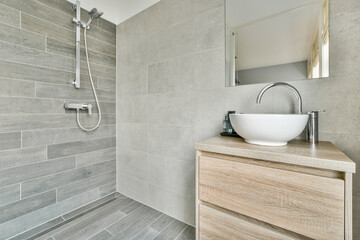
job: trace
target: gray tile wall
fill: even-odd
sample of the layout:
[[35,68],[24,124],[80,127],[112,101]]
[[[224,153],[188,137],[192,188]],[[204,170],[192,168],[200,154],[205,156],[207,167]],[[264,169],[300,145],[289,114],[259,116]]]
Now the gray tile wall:
[[[77,126],[75,112],[65,111],[62,106],[64,102],[95,103],[90,86],[83,49],[82,50],[82,88],[76,91],[71,83],[75,76],[75,28],[71,18],[75,16],[71,3],[64,0],[0,0],[0,174],[0,239],[5,239],[37,226],[116,191],[116,164],[115,160],[116,130],[116,78],[116,26],[102,19],[94,21],[88,33],[89,52],[95,83],[103,112],[103,121],[99,129],[92,133],[84,133]],[[97,113],[90,117],[86,114],[81,114],[81,120],[85,126],[93,126],[97,121]],[[89,16],[82,10],[84,20]]]
[[[241,112],[278,112],[287,113],[293,111],[296,104],[292,95],[281,89],[274,89],[267,93],[259,106],[254,101],[263,84],[225,88],[224,11],[224,0],[162,0],[162,1],[125,22],[117,26],[117,57],[118,61],[117,88],[118,116],[117,120],[118,177],[118,187],[119,191],[187,223],[194,224],[194,143],[218,135],[222,128],[222,121],[227,110],[234,110]],[[320,115],[320,140],[331,141],[342,150],[360,166],[360,110],[359,106],[360,98],[360,40],[360,2],[356,0],[343,1],[339,0],[330,0],[331,68],[331,78],[308,81],[291,82],[303,95],[304,111],[323,109],[328,111]],[[354,175],[354,227],[355,239],[360,239],[360,173]]]

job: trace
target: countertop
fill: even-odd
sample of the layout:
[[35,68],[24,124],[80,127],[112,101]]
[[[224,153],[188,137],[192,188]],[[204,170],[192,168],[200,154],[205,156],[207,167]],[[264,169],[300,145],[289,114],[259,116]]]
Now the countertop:
[[229,155],[241,157],[257,159],[269,161],[296,165],[301,166],[316,168],[346,172],[355,173],[355,163],[345,155],[342,151],[337,148],[330,142],[319,142],[318,144],[314,145],[302,140],[294,140],[289,142],[287,146],[277,147],[260,146],[246,143],[243,139],[218,136],[196,144],[196,149],[202,151]]

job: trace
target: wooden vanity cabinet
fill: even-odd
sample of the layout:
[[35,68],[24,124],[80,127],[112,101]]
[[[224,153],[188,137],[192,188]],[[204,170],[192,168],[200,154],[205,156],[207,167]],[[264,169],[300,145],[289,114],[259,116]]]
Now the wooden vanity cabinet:
[[240,139],[221,137],[216,137],[200,143],[196,144],[197,154],[196,160],[197,174],[196,178],[197,196],[196,209],[197,239],[325,239],[352,239],[352,175],[355,171],[355,164],[329,142],[322,142],[314,147],[303,141],[294,141],[283,147],[266,147],[247,144]]

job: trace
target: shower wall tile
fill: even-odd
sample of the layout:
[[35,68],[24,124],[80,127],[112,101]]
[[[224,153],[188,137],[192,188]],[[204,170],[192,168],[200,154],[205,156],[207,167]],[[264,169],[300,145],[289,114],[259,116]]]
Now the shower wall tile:
[[62,158],[49,161],[45,161],[28,165],[21,166],[8,169],[4,169],[0,171],[0,185],[1,187],[16,183],[21,182],[40,177],[60,172],[68,170],[75,168],[75,157],[70,157]]
[[3,97],[35,97],[35,82],[21,81],[11,79],[0,78],[0,96]]
[[0,157],[0,169],[2,169],[11,168],[34,163],[46,160],[46,147],[44,146],[40,146],[38,147],[24,148],[12,150],[2,151]]
[[51,27],[49,27],[49,22],[47,22],[47,21],[22,12],[21,15],[21,27],[24,29],[44,36],[53,38],[66,43],[72,44],[75,40],[75,34],[74,30],[63,28],[62,26],[58,25],[51,25]]
[[75,73],[68,72],[59,70],[44,68],[45,67],[35,66],[29,65],[16,62],[12,62],[4,61],[0,60],[0,77],[7,78],[26,80],[30,80],[36,82],[44,82],[60,84],[69,85],[75,78]]
[[0,106],[0,115],[11,114],[35,114],[52,113],[56,114],[57,113],[65,113],[63,106],[63,100],[47,99],[20,98],[10,97],[0,97],[0,102],[2,103]]
[[33,0],[25,0],[27,1],[19,0],[0,0],[0,3],[18,10],[25,13],[29,14],[38,18],[40,18],[49,22],[63,27],[72,30],[74,29],[74,25],[72,23],[72,19],[67,15],[59,11],[55,11],[49,7],[43,4],[37,2]]
[[[36,97],[41,98],[67,99],[78,100],[93,100],[94,96],[93,95],[92,89],[84,88],[76,89],[72,86],[61,86],[52,84],[38,83],[36,86]],[[115,102],[115,91],[111,91],[97,90],[97,95],[100,101]],[[0,83],[1,85],[1,80]]]
[[67,71],[74,71],[75,69],[74,64],[75,66],[75,61],[71,59],[60,56],[29,48],[18,45],[11,44],[3,42],[0,42],[0,56],[1,60],[12,61],[18,62],[26,64],[34,65],[51,68]]
[[51,205],[30,213],[1,224],[0,227],[1,236],[4,240],[8,238],[24,231],[35,227],[51,220],[65,213],[69,212],[98,199],[98,189],[94,189],[87,192],[57,203]]
[[4,24],[0,24],[0,28],[3,30],[0,33],[0,40],[6,42],[20,45],[40,50],[45,50],[45,36],[42,36],[31,32],[27,32],[15,27],[9,26]]
[[[107,179],[99,176],[115,171],[116,117],[116,25],[102,19],[94,20],[88,34],[89,57],[91,64],[95,88],[97,88],[102,112],[102,122],[99,129],[91,134],[82,131],[78,128],[75,111],[65,111],[63,107],[64,102],[87,103],[93,104],[93,115],[89,115],[85,112],[80,113],[81,124],[86,127],[94,127],[98,120],[97,109],[87,71],[83,34],[81,34],[81,89],[75,90],[72,84],[75,78],[75,26],[71,19],[76,16],[71,3],[65,0],[0,0],[0,98],[1,104],[0,111],[0,208],[8,206],[12,214],[7,211],[0,214],[4,222],[0,226],[0,239],[4,239],[42,224],[83,205],[115,191],[115,177]],[[49,205],[42,204],[40,200],[31,200],[49,192],[54,193],[61,187],[61,198]],[[83,22],[88,19],[87,10],[81,9]],[[72,186],[68,193],[66,185]],[[40,208],[34,212],[35,208]]]
[[[75,58],[75,46],[72,44],[65,43],[58,40],[56,40],[52,38],[47,38],[47,51],[68,57]],[[88,53],[92,63],[96,63],[101,65],[110,67],[115,68],[116,66],[116,59],[115,57],[104,54],[98,52],[90,51],[89,49]],[[85,49],[81,47],[81,60],[86,61]]]
[[77,168],[92,165],[99,163],[116,159],[116,148],[112,148],[109,148],[91,152],[90,153],[86,153],[79,155],[76,156],[76,162]]
[[[116,171],[111,172],[89,178],[88,179],[73,183],[57,189],[57,201],[62,201],[69,198],[80,194],[81,193],[89,191],[89,190],[98,188],[100,186],[106,185],[107,183],[112,182],[116,179]],[[115,161],[112,162],[114,162],[113,169],[114,171],[115,169]]]
[[5,6],[7,5],[0,4],[0,23],[5,23],[3,24],[11,25],[16,27],[20,27],[20,12],[12,8]]
[[[46,129],[69,128],[73,128],[77,127],[77,123],[73,118],[69,118],[69,116],[64,114],[27,114],[23,115],[19,114],[20,115],[0,115],[0,131],[6,132],[19,131],[42,130]],[[115,125],[115,114],[102,114],[102,120],[101,125]],[[98,120],[96,114],[93,114],[91,118],[81,116],[81,121],[84,126],[92,126],[96,124]]]
[[22,143],[23,147],[39,146],[49,144],[53,144],[69,142],[84,140],[89,139],[94,139],[98,138],[111,137],[116,135],[116,126],[102,126],[95,131],[91,133],[85,132],[78,128],[61,129],[53,130],[31,131],[27,131],[22,133]]
[[2,150],[6,150],[10,149],[19,148],[21,147],[21,133],[19,132],[14,132],[10,133],[0,133],[0,151]]
[[18,200],[20,200],[20,183],[16,184],[3,187],[0,188],[0,206],[2,206]]
[[38,195],[20,200],[1,207],[0,208],[0,224],[1,224],[25,214],[35,211],[39,209],[55,203],[56,203],[56,192],[57,191],[54,190]]
[[112,161],[108,161],[96,164],[88,165],[88,166],[70,170],[66,172],[62,172],[55,174],[38,178],[32,180],[26,181],[22,183],[21,192],[22,197],[28,197],[34,195],[54,189],[58,189],[66,185],[73,184],[71,183],[77,184],[81,181],[98,175],[113,171],[115,168],[115,160],[110,160]]
[[109,138],[102,138],[90,140],[73,142],[64,143],[51,145],[48,145],[48,158],[50,159],[68,156],[85,153],[90,151],[94,151],[107,148],[114,147],[115,147],[115,137],[111,137]]

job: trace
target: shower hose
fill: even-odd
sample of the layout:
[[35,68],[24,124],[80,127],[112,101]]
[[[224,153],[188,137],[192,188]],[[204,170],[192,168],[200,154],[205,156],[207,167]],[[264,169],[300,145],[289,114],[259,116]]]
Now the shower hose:
[[83,130],[87,132],[90,132],[96,130],[99,126],[101,122],[101,111],[98,98],[97,95],[94,85],[92,76],[91,71],[89,60],[88,52],[87,39],[87,29],[85,26],[84,31],[84,40],[86,57],[87,63],[87,67],[89,75],[91,85],[92,89],[96,102],[96,103],[98,110],[98,121],[95,127],[91,128],[86,128],[81,125],[80,120],[80,112],[78,108],[77,110],[77,122],[79,127]]

